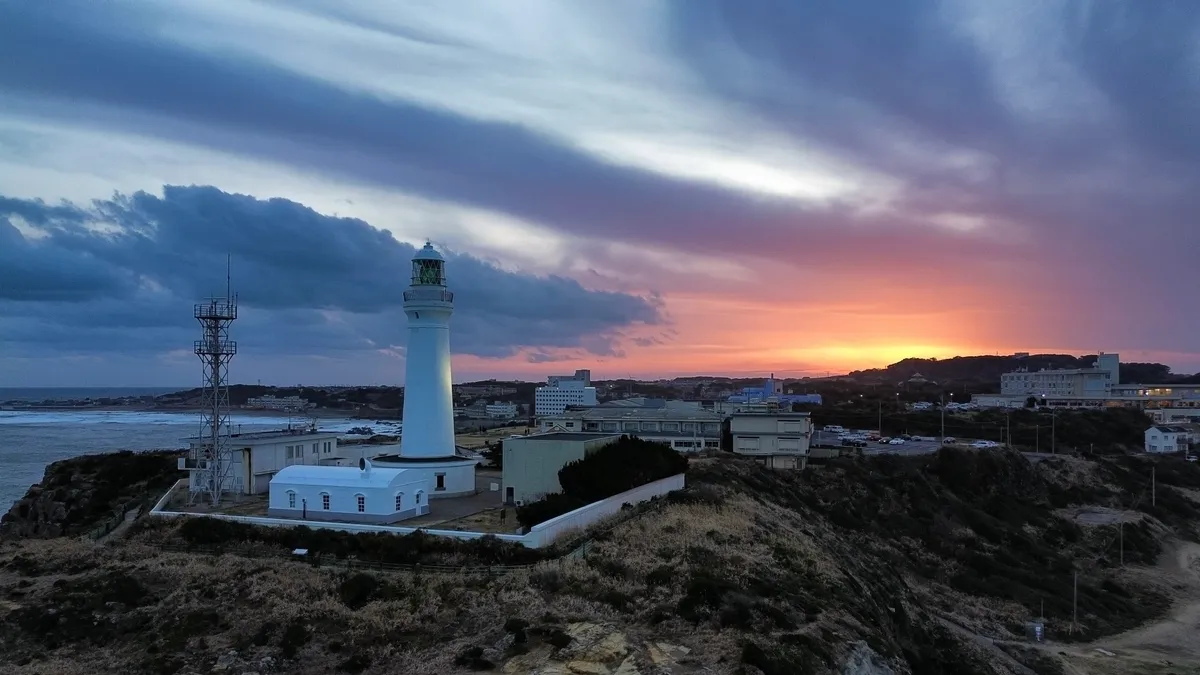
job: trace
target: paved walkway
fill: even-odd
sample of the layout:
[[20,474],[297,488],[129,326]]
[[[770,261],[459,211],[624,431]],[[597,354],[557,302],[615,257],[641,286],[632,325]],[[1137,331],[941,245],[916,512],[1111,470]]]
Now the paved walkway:
[[[436,524],[459,519],[489,510],[497,510],[501,507],[502,495],[501,490],[491,491],[491,484],[495,483],[498,487],[501,482],[501,473],[497,471],[476,470],[476,484],[477,494],[467,497],[436,499],[430,499],[430,514],[416,518],[406,520],[396,524],[405,527],[429,527]],[[515,528],[515,517],[512,521]]]

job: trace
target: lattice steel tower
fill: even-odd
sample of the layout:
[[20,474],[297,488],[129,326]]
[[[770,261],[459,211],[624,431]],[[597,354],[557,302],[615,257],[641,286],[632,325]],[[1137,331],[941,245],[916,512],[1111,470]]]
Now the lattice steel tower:
[[194,502],[206,493],[214,506],[219,504],[223,493],[239,491],[233,471],[233,459],[230,441],[228,377],[229,362],[237,351],[237,342],[229,339],[229,326],[237,317],[237,299],[230,291],[227,271],[227,292],[225,298],[214,298],[194,306],[194,316],[202,325],[203,338],[194,342],[194,351],[203,364],[203,383],[200,440],[194,447],[192,459],[196,468],[191,473],[191,498]]

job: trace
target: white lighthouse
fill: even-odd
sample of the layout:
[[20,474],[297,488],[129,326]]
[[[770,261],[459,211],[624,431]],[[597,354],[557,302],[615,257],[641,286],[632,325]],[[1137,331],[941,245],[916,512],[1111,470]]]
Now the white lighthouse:
[[413,257],[411,285],[404,295],[404,308],[408,319],[409,335],[406,355],[401,456],[416,458],[452,457],[455,453],[450,343],[449,338],[454,295],[446,288],[445,259],[427,242]]
[[476,492],[475,473],[476,460],[456,454],[454,431],[449,325],[454,306],[454,294],[446,288],[445,258],[428,243],[413,256],[411,282],[404,294],[404,308],[408,319],[409,335],[406,353],[403,420],[399,455],[378,456],[373,461],[377,466],[410,469],[428,479],[430,498],[463,496]]

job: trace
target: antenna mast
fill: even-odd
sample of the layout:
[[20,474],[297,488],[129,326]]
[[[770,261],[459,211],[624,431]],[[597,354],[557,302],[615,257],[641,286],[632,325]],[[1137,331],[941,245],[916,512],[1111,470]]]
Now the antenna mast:
[[237,301],[231,290],[231,258],[227,256],[227,291],[224,299],[214,298],[194,306],[194,316],[202,326],[202,339],[194,342],[194,351],[203,364],[203,378],[201,422],[199,442],[193,445],[189,478],[191,498],[194,502],[206,493],[213,506],[218,506],[225,492],[241,492],[240,479],[233,475],[233,459],[230,441],[228,378],[228,364],[237,351],[237,342],[229,339],[229,326],[237,317]]

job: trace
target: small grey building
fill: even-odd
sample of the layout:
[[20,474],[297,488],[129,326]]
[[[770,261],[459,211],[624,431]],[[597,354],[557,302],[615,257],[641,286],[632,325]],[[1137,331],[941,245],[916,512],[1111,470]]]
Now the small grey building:
[[558,479],[558,471],[569,462],[578,460],[619,439],[620,434],[555,432],[523,436],[515,436],[502,441],[502,498],[504,504],[517,505],[537,500],[548,494],[561,492],[562,487]]

